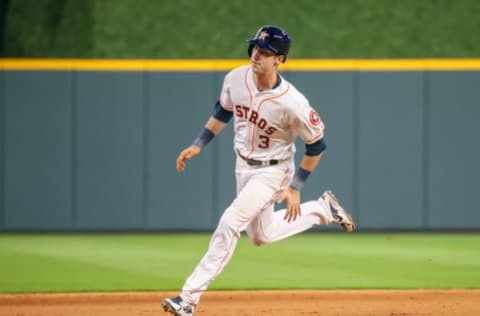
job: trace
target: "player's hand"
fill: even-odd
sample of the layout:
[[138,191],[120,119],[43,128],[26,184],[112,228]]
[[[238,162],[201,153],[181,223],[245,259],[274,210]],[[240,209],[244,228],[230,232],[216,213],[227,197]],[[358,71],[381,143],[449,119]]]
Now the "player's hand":
[[178,172],[183,172],[185,169],[185,161],[191,159],[196,156],[200,153],[201,149],[198,145],[194,145],[192,144],[181,152],[178,157],[176,161],[176,168]]
[[285,201],[287,206],[286,211],[284,218],[287,222],[296,221],[297,217],[301,216],[300,200],[300,191],[290,188],[286,188],[281,194],[281,196],[279,202]]

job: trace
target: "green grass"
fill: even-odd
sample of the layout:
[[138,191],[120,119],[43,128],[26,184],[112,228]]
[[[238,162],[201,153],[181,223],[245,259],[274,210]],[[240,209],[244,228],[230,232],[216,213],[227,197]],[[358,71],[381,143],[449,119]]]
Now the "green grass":
[[[351,235],[331,233],[317,234],[312,233],[298,236],[270,245],[258,248],[251,245],[246,237],[242,237],[232,260],[225,270],[209,289],[277,289],[394,288],[480,288],[480,234],[355,234]],[[108,235],[0,235],[0,292],[14,293],[23,292],[98,291],[157,290],[178,290],[203,254],[208,244],[209,234],[171,235],[140,234]]]

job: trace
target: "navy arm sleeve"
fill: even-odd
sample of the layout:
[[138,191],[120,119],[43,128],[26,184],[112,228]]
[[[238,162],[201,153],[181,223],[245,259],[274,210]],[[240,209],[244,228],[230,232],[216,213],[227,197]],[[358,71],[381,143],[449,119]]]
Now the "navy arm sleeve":
[[231,111],[225,110],[222,106],[219,101],[217,101],[214,108],[213,117],[214,117],[220,121],[225,122],[223,123],[228,123],[232,117],[233,116],[233,112]]
[[325,142],[323,138],[321,138],[321,139],[311,144],[306,144],[306,150],[305,155],[312,156],[316,156],[321,154],[326,148],[327,147]]

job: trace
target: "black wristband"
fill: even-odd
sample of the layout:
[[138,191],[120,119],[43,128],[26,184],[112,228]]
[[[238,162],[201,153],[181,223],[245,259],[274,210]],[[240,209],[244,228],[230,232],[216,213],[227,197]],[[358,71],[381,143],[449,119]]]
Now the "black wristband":
[[193,143],[201,148],[202,148],[208,144],[215,136],[215,134],[207,128],[204,128],[200,133]]
[[296,190],[301,190],[304,184],[311,173],[307,170],[300,167],[300,168],[297,169],[290,185],[290,188],[292,188]]

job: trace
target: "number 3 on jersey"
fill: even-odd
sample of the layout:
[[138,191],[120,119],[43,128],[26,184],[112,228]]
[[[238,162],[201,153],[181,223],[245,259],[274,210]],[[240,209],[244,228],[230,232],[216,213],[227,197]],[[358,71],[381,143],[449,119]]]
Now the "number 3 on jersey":
[[260,135],[259,137],[260,139],[260,143],[258,145],[259,148],[263,148],[264,149],[269,147],[270,139],[269,137],[264,135]]
[[273,134],[277,129],[273,126],[269,126],[267,120],[261,117],[258,112],[245,105],[235,105],[235,115],[240,118],[242,118],[253,124],[262,131],[268,135],[259,135],[260,142],[258,143],[258,147],[264,149],[269,148],[270,142],[270,138],[269,136]]

